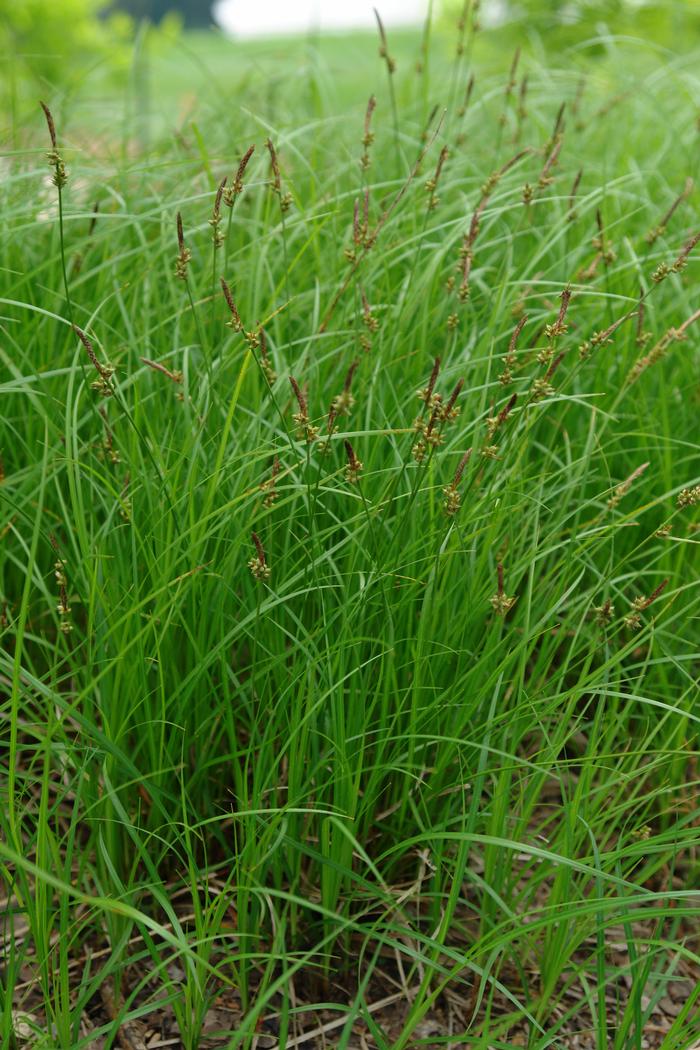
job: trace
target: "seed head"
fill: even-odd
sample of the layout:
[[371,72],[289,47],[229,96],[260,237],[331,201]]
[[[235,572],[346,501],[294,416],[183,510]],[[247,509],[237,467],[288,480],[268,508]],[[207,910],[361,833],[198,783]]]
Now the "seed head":
[[419,399],[425,403],[427,407],[432,407],[433,392],[436,384],[440,368],[440,358],[436,356],[427,386],[418,391],[417,395]]
[[182,383],[184,377],[182,371],[172,371],[160,363],[141,356],[141,361],[151,369],[165,376],[175,383],[178,384]]
[[216,193],[213,211],[209,223],[212,228],[212,238],[215,250],[219,248],[223,243],[224,237],[220,228],[221,218],[221,206],[223,193],[227,182],[227,178],[225,175],[219,185]]
[[346,439],[344,443],[347,459],[347,464],[345,468],[345,478],[348,483],[355,484],[359,481],[360,475],[363,469],[363,464],[358,458],[350,441]]
[[57,559],[54,564],[54,574],[59,595],[57,609],[60,618],[59,627],[62,633],[67,634],[73,630],[70,620],[71,611],[67,589],[66,563],[60,552],[57,539],[52,533],[49,538]]
[[443,508],[446,515],[451,516],[455,515],[459,510],[461,503],[461,499],[458,488],[467,464],[471,456],[472,451],[471,447],[462,457],[452,480],[448,485],[443,488],[444,501],[443,502]]
[[537,402],[554,395],[556,391],[553,385],[545,377],[541,377],[534,380],[531,390],[532,401]]
[[420,437],[414,444],[412,448],[412,456],[416,463],[421,464],[424,462],[428,448],[426,442]]
[[593,611],[595,615],[595,619],[598,626],[605,627],[610,624],[614,617],[614,606],[611,600],[607,599],[601,606],[594,607]]
[[443,146],[439,155],[435,171],[432,177],[426,181],[425,188],[429,195],[428,202],[428,210],[434,210],[437,206],[440,199],[436,196],[436,192],[444,165],[449,153],[448,146]]
[[427,425],[424,431],[424,438],[427,443],[434,448],[440,445],[443,439],[440,431],[437,426],[441,419],[442,405],[440,396],[436,394],[436,398],[433,410]]
[[267,563],[263,545],[257,533],[253,531],[252,536],[253,543],[257,554],[248,561],[248,566],[254,578],[262,582],[269,580],[271,573],[270,567]]
[[290,209],[292,201],[291,193],[282,193],[281,173],[278,158],[275,147],[271,139],[267,138],[266,144],[270,157],[273,180],[272,188],[274,193],[278,196],[280,204],[280,208],[283,213]]
[[360,165],[363,170],[367,170],[371,163],[369,150],[374,140],[374,134],[371,129],[372,114],[376,106],[376,99],[374,95],[371,95],[368,101],[364,121],[364,132],[362,141],[363,151],[360,162]]
[[72,325],[73,329],[83,345],[93,366],[98,374],[98,378],[91,384],[91,388],[105,397],[111,396],[113,392],[110,382],[115,370],[111,364],[102,364],[97,358],[92,343],[85,333],[76,325]]
[[652,281],[657,284],[662,282],[671,272],[671,267],[665,262],[660,263],[652,274]]
[[350,366],[346,375],[342,392],[334,397],[331,408],[334,418],[341,415],[349,415],[355,403],[355,399],[351,392],[351,386],[354,374],[358,367],[359,361],[355,360]]
[[298,406],[298,412],[293,415],[293,420],[297,428],[298,437],[310,443],[314,441],[318,434],[318,427],[310,424],[308,412],[308,405],[306,397],[295,378],[290,376],[290,381]]
[[614,509],[620,501],[629,491],[633,483],[642,475],[649,465],[647,461],[637,468],[620,484],[616,487],[612,496],[608,501],[608,509]]
[[396,61],[389,55],[387,38],[381,18],[375,7],[374,12],[378,27],[380,38],[379,56],[384,59],[388,72],[391,76],[396,70]]
[[664,234],[670,220],[678,207],[690,194],[693,188],[693,180],[689,177],[686,181],[683,191],[679,194],[658,224],[647,235],[645,239],[650,246],[654,244],[656,240]]
[[251,145],[242,157],[239,163],[232,185],[225,189],[223,195],[223,202],[227,207],[232,208],[236,199],[243,191],[243,177],[247,166],[255,149],[255,145]]
[[682,509],[700,503],[700,484],[691,488],[683,488],[679,493],[677,499],[677,506]]
[[55,124],[50,110],[47,104],[40,100],[40,105],[44,113],[46,120],[51,141],[52,148],[57,150],[57,138],[55,128]]
[[263,327],[259,326],[258,330],[260,353],[260,366],[269,386],[273,386],[277,379],[277,374],[273,367],[269,357],[266,334]]
[[451,422],[458,418],[460,410],[456,403],[460,393],[464,384],[464,380],[460,379],[454,388],[446,404],[440,407],[439,413],[440,419],[443,423]]
[[47,158],[49,165],[53,170],[52,182],[60,191],[66,183],[67,179],[67,172],[61,155],[57,146],[57,140],[54,121],[48,106],[42,101],[40,103],[46,119],[51,142],[51,149],[47,154]]
[[379,321],[372,313],[371,309],[364,290],[362,288],[361,293],[363,308],[363,323],[368,330],[373,333],[377,331],[379,327]]
[[281,469],[280,459],[275,455],[273,462],[270,477],[261,483],[260,488],[265,493],[265,497],[263,501],[263,507],[270,508],[278,498],[278,494],[276,490],[276,481]]
[[516,357],[516,349],[517,341],[528,319],[527,315],[525,313],[519,320],[511,336],[507,353],[504,360],[504,370],[499,379],[503,385],[508,385],[512,380],[512,370],[515,365]]
[[642,624],[640,613],[647,609],[658,598],[668,585],[670,579],[666,578],[661,582],[649,596],[639,596],[633,599],[631,611],[624,618],[625,625],[632,629],[639,629]]
[[671,267],[671,271],[675,273],[681,273],[686,267],[689,255],[700,240],[700,231],[687,241],[682,250],[674,262]]
[[224,297],[231,314],[231,319],[225,324],[236,332],[242,332],[244,328],[229,286],[223,276],[220,276],[220,283]]
[[497,592],[490,597],[489,601],[496,614],[496,615],[505,617],[517,600],[517,596],[506,596],[504,586],[504,572],[502,564],[499,562],[497,566]]
[[192,257],[191,251],[185,246],[182,218],[179,211],[176,218],[178,246],[179,249],[175,264],[175,276],[179,279],[183,281],[187,279],[188,265]]

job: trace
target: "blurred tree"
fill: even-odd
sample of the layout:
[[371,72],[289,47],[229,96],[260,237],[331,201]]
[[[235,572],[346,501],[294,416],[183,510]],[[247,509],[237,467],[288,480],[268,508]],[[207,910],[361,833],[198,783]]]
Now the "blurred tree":
[[210,25],[212,20],[211,15],[212,0],[116,0],[115,6],[124,10],[137,19],[147,18],[154,23],[158,23],[164,16],[174,13],[180,16],[185,25],[193,27]]
[[127,54],[124,46],[131,38],[132,22],[125,13],[115,12],[107,17],[100,17],[105,5],[104,0],[61,0],[60,5],[53,0],[0,0],[0,49],[12,67],[9,75],[14,76],[18,69],[44,79],[56,80],[65,74],[67,65],[76,66],[82,57],[91,61],[103,57],[111,63],[116,63]]
[[[604,50],[603,37],[608,34],[628,35],[677,50],[695,46],[700,34],[700,2],[696,0],[481,0],[480,11],[484,24],[494,21],[497,25],[535,34],[549,51],[558,51],[563,47],[590,39],[589,53]],[[454,18],[456,12],[474,7],[474,0],[444,0],[444,10]],[[593,43],[600,36],[599,43]]]

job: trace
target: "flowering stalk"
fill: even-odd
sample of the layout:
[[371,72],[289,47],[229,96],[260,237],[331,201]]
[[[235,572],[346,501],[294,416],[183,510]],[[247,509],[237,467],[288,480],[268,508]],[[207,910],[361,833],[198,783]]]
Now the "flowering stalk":
[[318,427],[311,425],[309,419],[307,398],[294,377],[290,376],[290,381],[298,406],[298,410],[293,416],[293,420],[297,428],[299,438],[304,440],[310,445],[316,438],[318,434]]
[[72,325],[73,329],[80,341],[83,345],[92,364],[98,374],[98,378],[91,384],[91,388],[99,393],[104,397],[110,397],[114,392],[110,382],[115,370],[111,364],[102,364],[97,357],[92,343],[85,333],[78,326]]
[[505,617],[517,600],[517,596],[507,596],[505,592],[504,581],[504,572],[502,563],[497,563],[497,591],[494,595],[490,597],[489,601],[497,616]]
[[513,375],[512,370],[515,365],[517,340],[529,317],[525,313],[518,322],[511,336],[507,353],[504,360],[504,370],[498,378],[502,385],[507,385],[511,383],[513,379]]
[[472,450],[470,447],[462,457],[455,472],[454,476],[451,482],[443,488],[444,501],[443,502],[443,508],[446,515],[453,516],[458,512],[461,504],[461,499],[458,489],[460,483],[465,469],[471,457]]
[[362,171],[366,171],[370,166],[371,162],[370,153],[370,148],[374,140],[374,134],[371,128],[371,122],[373,113],[376,106],[376,99],[374,95],[370,95],[367,106],[364,121],[364,130],[362,142],[363,148],[363,152],[360,161],[360,166]]
[[347,465],[344,472],[346,481],[351,484],[357,484],[361,473],[363,469],[363,464],[358,458],[350,441],[346,439],[344,443],[347,459]]
[[261,541],[255,530],[251,534],[256,553],[248,562],[248,566],[254,578],[261,582],[265,582],[270,579],[271,571],[266,559],[265,552]]
[[63,199],[63,189],[67,181],[67,173],[63,159],[58,147],[54,120],[48,105],[41,100],[40,104],[45,116],[51,143],[51,149],[47,154],[47,159],[53,171],[52,181],[57,190],[59,213],[59,236],[63,279],[69,319],[72,324],[73,314],[72,303],[69,289],[65,250]]
[[389,53],[387,37],[384,26],[379,13],[375,7],[374,12],[377,24],[380,40],[379,55],[384,61],[386,67],[388,80],[393,119],[396,155],[398,160],[400,155],[398,113],[394,84],[394,76],[396,69],[396,64],[395,60]]
[[669,578],[665,578],[649,596],[641,596],[633,599],[631,611],[623,618],[624,625],[633,630],[638,630],[642,627],[641,613],[649,607],[661,594],[665,589],[669,582]]
[[240,159],[238,167],[232,182],[224,190],[222,199],[224,204],[229,210],[225,240],[224,269],[227,269],[232,227],[233,209],[238,198],[244,191],[243,178],[249,162],[255,150],[255,146],[251,145]]

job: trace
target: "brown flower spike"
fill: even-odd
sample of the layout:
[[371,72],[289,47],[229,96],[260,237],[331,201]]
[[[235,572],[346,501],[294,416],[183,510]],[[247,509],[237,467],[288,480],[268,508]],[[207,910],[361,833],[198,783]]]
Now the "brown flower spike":
[[517,597],[513,596],[508,596],[505,594],[503,565],[499,562],[497,565],[497,591],[489,600],[496,614],[504,618],[517,601]]
[[256,555],[249,560],[248,566],[254,578],[262,582],[267,581],[270,577],[271,571],[266,559],[265,552],[261,541],[255,530],[252,533],[252,540],[256,550]]

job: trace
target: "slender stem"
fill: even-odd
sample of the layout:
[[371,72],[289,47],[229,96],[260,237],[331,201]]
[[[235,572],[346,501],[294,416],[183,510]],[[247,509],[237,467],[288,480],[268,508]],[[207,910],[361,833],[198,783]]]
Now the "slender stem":
[[59,233],[61,260],[63,279],[66,298],[68,317],[72,326],[74,323],[73,308],[69,288],[65,249],[63,200],[62,189],[59,185],[58,190],[59,224]]

